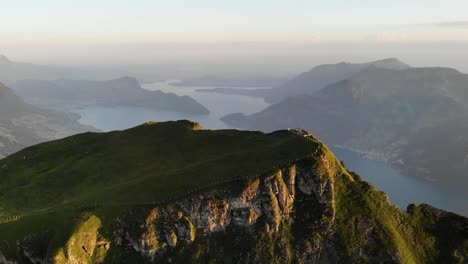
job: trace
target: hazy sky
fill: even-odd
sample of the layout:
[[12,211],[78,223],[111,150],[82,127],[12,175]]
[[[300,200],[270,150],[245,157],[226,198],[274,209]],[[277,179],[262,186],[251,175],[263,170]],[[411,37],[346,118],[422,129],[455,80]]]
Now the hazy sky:
[[210,67],[217,69],[221,65],[228,72],[230,62],[241,70],[252,71],[244,64],[252,62],[251,68],[261,69],[263,64],[279,71],[295,72],[324,62],[351,61],[363,61],[388,57],[397,57],[415,65],[437,65],[457,67],[468,72],[468,0],[462,0],[241,0],[20,0],[0,0],[0,54],[4,53],[13,59],[38,63],[74,64],[154,63],[166,65],[175,60],[192,63],[189,70],[203,71],[203,62],[212,59],[217,62]]
[[1,43],[31,44],[36,43],[77,43],[89,44],[112,43],[173,42],[248,41],[348,42],[373,41],[468,41],[468,0],[348,0],[344,1],[330,0],[205,0],[182,1],[178,0],[38,0],[0,0],[1,5],[0,28]]

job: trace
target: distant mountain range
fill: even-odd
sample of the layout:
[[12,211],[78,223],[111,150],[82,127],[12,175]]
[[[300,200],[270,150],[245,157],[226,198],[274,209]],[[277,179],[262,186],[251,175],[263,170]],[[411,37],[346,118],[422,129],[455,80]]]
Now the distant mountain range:
[[357,73],[369,67],[374,67],[382,69],[392,69],[397,70],[410,68],[408,67],[410,66],[394,58],[386,59],[372,62],[356,64],[342,62],[337,64],[320,65],[307,72],[302,73],[296,77],[288,81],[282,85],[274,88],[266,94],[265,99],[270,102],[278,102],[288,97],[304,94],[312,94],[331,84],[348,79]]
[[95,130],[94,128],[82,125],[77,122],[79,116],[72,114],[36,107],[25,102],[14,94],[12,90],[0,83],[0,157],[13,153],[25,147],[42,142],[60,138],[82,132]]
[[14,91],[2,84],[0,88],[0,157],[11,154],[23,148],[37,143],[60,138],[85,131],[94,130],[94,128],[78,124],[79,115],[70,112],[74,109],[89,106],[132,106],[143,107],[203,115],[208,114],[209,110],[188,96],[180,96],[159,91],[150,91],[143,89],[135,78],[127,77],[104,81],[61,79],[82,74],[78,70],[16,62],[9,60],[6,56],[0,55],[0,80],[7,82]]
[[343,62],[336,64],[332,64],[320,65],[307,72],[302,73],[292,79],[287,81],[283,84],[269,89],[251,89],[247,90],[224,88],[204,89],[203,92],[215,92],[219,93],[244,95],[263,98],[268,102],[275,103],[292,96],[303,94],[312,94],[331,84],[348,79],[357,73],[371,66],[383,69],[394,69],[396,70],[409,68],[410,66],[394,58],[390,58],[371,62],[355,64]]
[[345,168],[325,145],[305,130],[282,130],[267,134],[254,131],[224,130],[204,130],[198,123],[186,121],[149,123],[128,130],[105,133],[86,133],[30,147],[0,161],[0,263],[11,263],[269,263],[465,263],[468,256],[468,218],[427,206],[410,204],[405,212],[389,203],[387,195]]
[[189,96],[180,96],[170,93],[165,93],[161,91],[150,91],[143,89],[135,78],[129,77],[124,77],[116,79],[104,81],[74,80],[63,79],[51,81],[45,80],[23,80],[17,81],[11,84],[16,93],[27,101],[34,104],[52,106],[56,108],[79,108],[89,106],[134,106],[143,107],[187,113],[204,115],[209,113],[209,110]]
[[[372,158],[383,159],[402,169],[406,174],[419,176],[431,180],[457,185],[468,186],[468,135],[466,125],[468,121],[468,75],[449,68],[411,68],[395,59],[357,65],[349,64],[340,64],[315,67],[314,74],[303,74],[287,83],[301,83],[293,87],[306,87],[310,81],[310,91],[296,95],[302,88],[292,89],[292,95],[258,113],[249,116],[234,114],[222,118],[229,124],[237,127],[270,131],[280,128],[299,127],[308,129],[329,144],[337,145],[363,153]],[[326,73],[323,81],[319,81],[320,75],[316,69]],[[339,80],[320,89],[319,88],[332,80]],[[303,76],[315,76],[308,79]]]
[[45,79],[72,78],[80,76],[89,76],[91,72],[85,72],[81,70],[64,67],[43,65],[21,62],[12,61],[4,55],[0,55],[0,82],[8,85],[12,82],[19,80],[30,79]]

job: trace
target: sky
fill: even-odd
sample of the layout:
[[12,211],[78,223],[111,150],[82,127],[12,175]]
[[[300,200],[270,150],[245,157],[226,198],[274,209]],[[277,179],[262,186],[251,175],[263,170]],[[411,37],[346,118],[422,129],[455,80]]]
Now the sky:
[[[93,60],[97,63],[118,61],[170,61],[169,57],[205,59],[211,57],[222,60],[228,57],[232,58],[254,56],[267,57],[276,56],[280,62],[285,55],[292,61],[296,57],[305,61],[290,71],[314,64],[309,61],[312,55],[321,56],[323,52],[334,52],[330,58],[322,58],[320,62],[339,60],[368,60],[383,57],[402,57],[412,63],[468,67],[463,65],[468,55],[464,45],[468,43],[468,0],[320,0],[124,0],[0,0],[0,52],[16,60],[61,64],[83,64]],[[432,55],[440,59],[428,60],[425,56]]]
[[191,1],[171,0],[79,0],[29,0],[0,0],[2,8],[0,19],[0,36],[2,43],[29,44],[41,44],[53,42],[57,44],[68,43],[81,44],[187,42],[236,42],[259,41],[292,42],[364,42],[375,41],[392,42],[425,41],[468,41],[468,0],[394,0],[390,1],[372,0],[321,1],[307,0],[195,0]]

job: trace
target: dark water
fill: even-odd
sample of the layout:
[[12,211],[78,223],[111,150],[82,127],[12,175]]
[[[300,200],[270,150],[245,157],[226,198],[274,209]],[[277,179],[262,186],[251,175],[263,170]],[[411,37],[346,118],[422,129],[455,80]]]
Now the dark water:
[[[194,116],[168,111],[163,111],[145,108],[131,107],[91,107],[77,111],[82,117],[81,122],[106,131],[120,129],[124,129],[138,125],[151,120],[158,121],[188,119],[201,123],[203,127],[210,129],[228,128],[219,118],[227,114],[238,112],[249,114],[258,112],[268,105],[261,99],[247,97],[197,92],[194,90],[208,87],[174,87],[162,82],[143,86],[151,91],[157,89],[182,95],[189,95],[209,109],[212,114],[205,116]],[[468,215],[468,194],[461,191],[450,190],[442,185],[410,177],[402,176],[398,171],[383,163],[362,158],[358,154],[344,149],[332,148],[338,158],[344,161],[348,169],[357,172],[363,179],[372,183],[379,189],[388,193],[391,202],[404,210],[409,203],[426,203],[442,209]]]
[[424,203],[446,210],[465,215],[468,215],[468,193],[458,190],[454,190],[440,184],[435,183],[412,177],[403,176],[396,170],[382,162],[365,159],[361,157],[356,153],[351,151],[339,148],[331,148],[337,158],[344,161],[348,170],[356,172],[365,180],[372,183],[380,190],[386,192],[389,196],[391,203],[396,205],[405,210],[407,205],[411,203],[419,204]]

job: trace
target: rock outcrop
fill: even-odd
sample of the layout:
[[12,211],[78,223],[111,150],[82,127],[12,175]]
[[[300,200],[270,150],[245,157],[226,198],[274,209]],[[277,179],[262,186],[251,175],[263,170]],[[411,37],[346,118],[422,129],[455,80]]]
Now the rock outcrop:
[[[279,170],[268,176],[227,184],[208,192],[197,194],[175,202],[151,208],[147,207],[132,208],[123,216],[116,218],[112,236],[108,247],[128,247],[151,262],[167,261],[178,258],[181,248],[189,248],[197,244],[203,244],[215,251],[220,251],[212,244],[219,234],[231,233],[234,237],[237,234],[251,234],[253,237],[240,237],[235,239],[244,239],[270,244],[274,247],[287,246],[279,256],[287,263],[296,258],[315,262],[322,256],[324,245],[314,237],[304,236],[302,240],[292,241],[292,237],[284,236],[285,232],[291,232],[296,218],[303,222],[309,222],[321,227],[320,235],[325,237],[331,235],[335,212],[332,179],[328,173],[333,170],[324,158],[323,166],[307,161],[301,162]],[[64,251],[60,251],[56,256],[44,256],[44,260],[28,257],[36,263],[46,263],[47,259],[54,257],[56,263],[85,263],[78,258],[82,253],[91,257],[102,244],[98,240],[97,224],[96,226],[70,238]],[[255,248],[251,248],[251,252],[244,252],[238,261],[242,262],[261,262],[261,255],[255,257]],[[23,253],[25,257],[32,254],[26,251],[30,240],[26,240],[18,244],[18,251]],[[80,226],[90,226],[89,221],[97,221],[96,216],[92,216]],[[302,210],[310,207],[315,209],[305,215]],[[81,252],[73,254],[72,245]],[[294,247],[307,249],[306,251],[294,249]],[[279,245],[273,244],[277,238]]]
[[[135,207],[113,220],[112,233],[106,240],[100,232],[100,220],[94,215],[87,215],[62,249],[55,253],[48,251],[46,234],[31,237],[18,243],[19,259],[37,263],[101,263],[114,247],[125,252],[123,260],[127,258],[139,258],[140,263],[178,263],[188,261],[202,263],[209,259],[216,259],[221,262],[232,263],[329,263],[348,262],[346,253],[342,247],[343,240],[338,227],[343,219],[337,221],[335,191],[335,178],[343,168],[325,154],[316,160],[306,160],[298,162],[264,177],[229,183],[212,190],[187,197],[174,202],[153,207]],[[384,242],[373,219],[360,216],[355,221],[355,230],[363,240],[358,241],[359,250],[354,257],[363,256],[371,262],[405,263],[397,250],[377,252],[373,251],[374,246]],[[446,212],[426,206],[421,210],[439,217],[446,216]],[[459,231],[466,230],[466,219],[460,218],[458,223]],[[0,254],[1,263],[24,263],[21,261],[9,261]],[[234,259],[222,260],[223,254],[228,251]],[[409,209],[409,214],[415,214],[419,207],[412,205]],[[391,207],[386,200],[383,205]]]
[[[66,208],[41,215],[16,219],[10,224],[0,224],[0,230],[12,241],[11,237],[17,238],[16,244],[8,243],[0,244],[0,261],[7,263],[443,263],[463,263],[467,261],[468,237],[468,219],[463,217],[424,205],[411,205],[406,213],[389,203],[387,195],[345,168],[322,143],[312,144],[310,154],[280,167],[265,169],[263,173],[247,174],[223,182],[220,174],[210,177],[218,182],[159,203],[121,204],[96,204],[85,207]],[[152,137],[158,127],[192,136],[212,131],[194,130],[195,123],[185,122],[147,125],[130,131],[137,134],[140,141],[143,132],[152,131]],[[290,130],[268,135],[284,142],[285,138],[289,144],[304,144],[310,141],[319,142],[304,130]],[[21,227],[37,231],[11,234],[8,226],[16,228]],[[265,141],[265,134],[249,132],[249,136]],[[48,220],[49,225],[42,229],[33,227],[37,221],[42,224]],[[234,131],[221,131],[232,139]],[[244,164],[243,171],[247,171],[248,164]],[[186,181],[190,180],[191,174],[187,174]],[[215,159],[216,165],[223,161]],[[216,133],[217,139],[222,134]],[[195,173],[191,166],[190,172]]]

